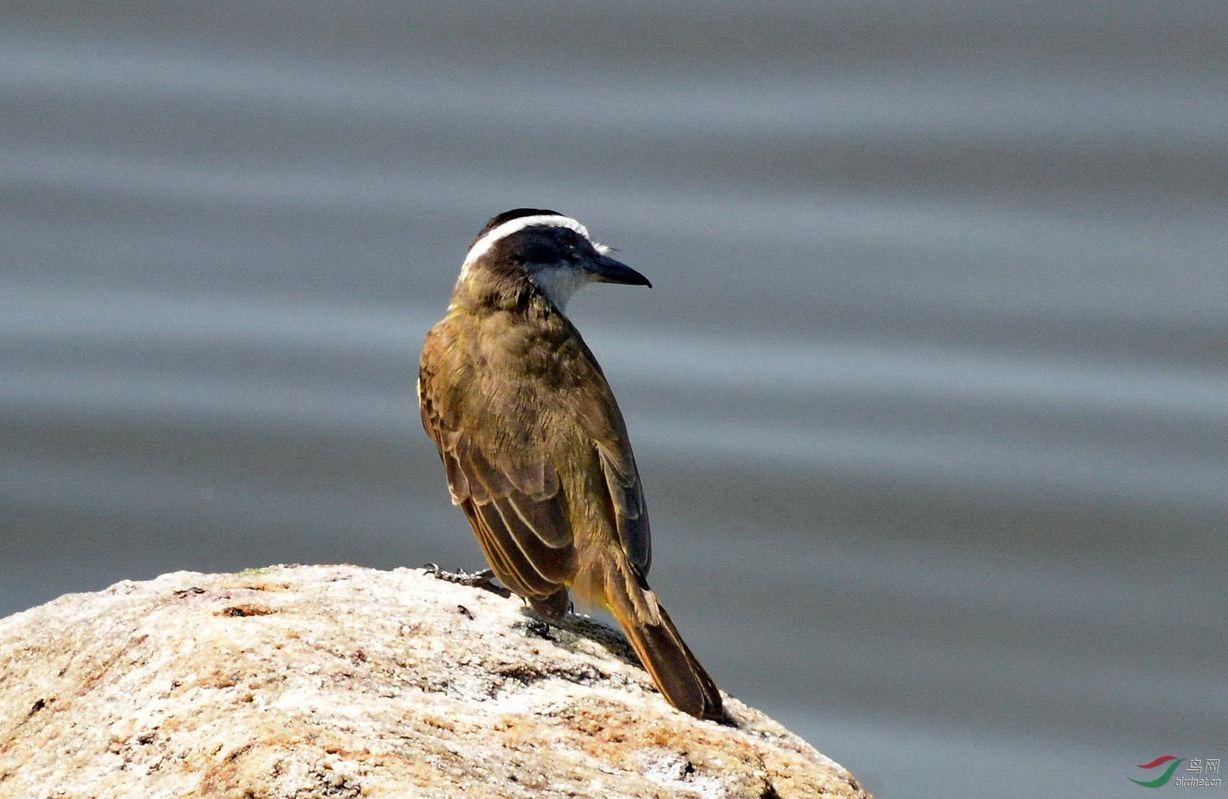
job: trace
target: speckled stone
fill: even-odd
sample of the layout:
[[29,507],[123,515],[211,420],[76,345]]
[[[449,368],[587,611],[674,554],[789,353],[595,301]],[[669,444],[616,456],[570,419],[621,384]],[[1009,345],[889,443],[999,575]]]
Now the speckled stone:
[[540,623],[513,598],[444,581],[423,570],[378,571],[349,566],[275,567],[236,574],[173,573],[145,582],[123,582],[97,593],[70,595],[0,621],[0,798],[233,797],[237,799],[336,797],[866,797],[853,775],[768,718],[732,698],[725,701],[737,728],[695,719],[673,709],[659,696],[617,632],[577,616],[561,628]]

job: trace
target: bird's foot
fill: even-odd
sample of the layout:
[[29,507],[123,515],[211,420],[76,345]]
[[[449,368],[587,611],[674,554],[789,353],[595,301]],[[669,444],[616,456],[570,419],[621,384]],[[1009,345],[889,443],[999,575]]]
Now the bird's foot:
[[468,572],[464,570],[448,571],[441,569],[437,564],[429,563],[423,565],[425,571],[438,579],[465,586],[478,588],[489,591],[503,597],[511,597],[511,591],[496,583],[493,571],[488,569],[475,572]]

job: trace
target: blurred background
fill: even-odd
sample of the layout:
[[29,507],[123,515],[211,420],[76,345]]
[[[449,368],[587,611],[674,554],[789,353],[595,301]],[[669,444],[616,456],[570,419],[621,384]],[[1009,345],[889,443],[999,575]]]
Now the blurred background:
[[569,311],[604,365],[627,418],[654,520],[654,587],[722,687],[767,711],[852,770],[880,796],[1125,796],[1156,754],[1228,758],[1228,598],[1228,6],[1221,2],[1112,3],[972,2],[858,3],[336,4],[4,3],[0,22],[0,616],[73,592],[175,570],[229,571],[283,561],[478,568],[483,562],[418,421],[413,385],[421,337],[443,310],[467,245],[490,215],[523,204],[568,212],[655,282],[653,291],[603,286],[578,296]]

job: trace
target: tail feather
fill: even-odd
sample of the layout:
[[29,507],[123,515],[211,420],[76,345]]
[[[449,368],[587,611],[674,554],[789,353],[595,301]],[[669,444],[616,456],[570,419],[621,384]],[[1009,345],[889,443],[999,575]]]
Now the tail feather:
[[[607,599],[611,611],[628,637],[640,660],[665,698],[676,708],[699,718],[727,722],[719,689],[687,646],[664,608],[646,588],[640,589],[646,596],[636,603],[622,584],[612,581],[613,585],[607,584]],[[646,601],[656,612],[656,621],[643,619],[637,608],[642,608]]]

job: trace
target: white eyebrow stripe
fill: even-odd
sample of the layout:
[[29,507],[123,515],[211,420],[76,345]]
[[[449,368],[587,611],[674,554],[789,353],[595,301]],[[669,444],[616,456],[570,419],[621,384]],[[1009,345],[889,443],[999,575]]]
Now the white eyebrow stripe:
[[497,241],[528,227],[541,225],[566,228],[572,230],[589,240],[588,230],[575,219],[559,215],[535,215],[516,218],[503,223],[492,229],[476,241],[469,251],[463,263],[463,270],[491,249]]

